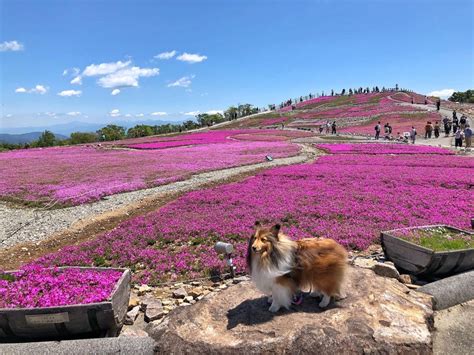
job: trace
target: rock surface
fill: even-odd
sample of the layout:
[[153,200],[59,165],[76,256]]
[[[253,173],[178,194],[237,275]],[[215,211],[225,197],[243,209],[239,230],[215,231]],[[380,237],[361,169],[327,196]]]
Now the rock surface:
[[147,301],[145,312],[145,321],[150,322],[151,322],[160,318],[164,316],[165,315],[163,306],[161,301],[157,299],[151,299]]
[[386,263],[378,263],[373,266],[372,269],[376,274],[385,277],[399,279],[400,275],[398,271],[395,267],[393,263],[389,262],[384,262]]
[[289,353],[293,354],[314,353],[326,354],[375,352],[380,353],[432,353],[432,339],[430,331],[433,316],[430,297],[417,292],[409,293],[407,288],[398,281],[377,276],[370,270],[350,268],[344,290],[349,296],[336,304],[332,303],[325,310],[319,309],[317,300],[307,297],[302,304],[289,311],[283,310],[274,315],[268,311],[267,299],[248,282],[243,282],[226,290],[209,295],[192,307],[180,307],[172,312],[161,324],[150,324],[146,330],[158,343],[157,353],[243,353],[247,354],[262,353]]

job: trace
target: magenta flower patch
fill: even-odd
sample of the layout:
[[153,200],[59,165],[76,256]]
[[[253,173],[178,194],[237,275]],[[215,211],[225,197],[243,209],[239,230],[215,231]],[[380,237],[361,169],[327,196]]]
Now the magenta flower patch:
[[87,270],[76,268],[62,270],[57,268],[45,269],[38,266],[28,266],[21,270],[10,274],[0,273],[0,308],[26,308],[49,307],[78,304],[85,304],[105,301],[109,299],[116,283],[120,279],[122,272],[114,270]]

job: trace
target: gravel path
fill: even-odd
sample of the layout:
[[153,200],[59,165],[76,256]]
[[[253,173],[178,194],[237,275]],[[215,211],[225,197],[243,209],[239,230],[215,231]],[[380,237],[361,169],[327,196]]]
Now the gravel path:
[[276,159],[271,162],[265,162],[193,175],[190,179],[148,189],[118,194],[109,196],[102,200],[92,203],[67,208],[50,210],[38,209],[15,208],[1,201],[0,206],[0,244],[3,249],[22,243],[29,242],[37,243],[58,232],[64,231],[81,223],[93,221],[100,215],[119,209],[126,209],[128,205],[133,205],[151,196],[167,195],[171,193],[191,191],[213,182],[223,183],[228,179],[243,173],[247,173],[264,168],[301,163],[311,160],[319,153],[316,149],[306,145],[300,145],[301,149],[299,155],[287,158]]

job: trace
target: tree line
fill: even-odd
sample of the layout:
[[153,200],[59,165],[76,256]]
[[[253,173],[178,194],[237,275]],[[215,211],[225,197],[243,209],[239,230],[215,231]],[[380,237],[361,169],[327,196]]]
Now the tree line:
[[468,90],[464,92],[454,92],[448,99],[449,101],[463,103],[474,103],[474,90],[468,89],[470,90]]

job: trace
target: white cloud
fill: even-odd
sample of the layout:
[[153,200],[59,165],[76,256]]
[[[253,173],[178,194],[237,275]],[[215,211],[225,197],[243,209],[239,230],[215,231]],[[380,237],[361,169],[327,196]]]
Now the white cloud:
[[111,95],[114,96],[118,95],[120,93],[120,89],[114,89],[113,91],[112,89]]
[[10,118],[14,115],[11,114],[8,114],[4,117],[9,118]]
[[154,116],[164,116],[168,114],[165,112],[154,112],[149,115]]
[[75,111],[73,112],[68,112],[67,115],[72,116],[78,116],[82,113],[80,112]]
[[150,77],[154,76],[159,75],[159,68],[150,68],[130,67],[115,72],[105,76],[99,79],[98,82],[99,85],[105,88],[134,87],[138,87],[138,81],[140,77]]
[[33,87],[30,91],[32,93],[37,93],[42,95],[46,93],[48,90],[48,88],[42,85],[36,85],[34,89]]
[[96,64],[92,64],[86,67],[81,75],[90,77],[93,76],[99,76],[111,74],[117,71],[130,65],[131,61],[121,62],[123,61],[117,61],[119,62],[115,62]]
[[80,96],[82,93],[82,91],[78,90],[66,90],[59,92],[57,95],[64,97]]
[[190,86],[192,82],[192,79],[196,76],[194,75],[190,76],[186,76],[179,79],[174,82],[167,85],[169,87],[184,87],[186,88]]
[[132,117],[132,114],[125,114],[125,117]]
[[217,114],[223,114],[223,110],[212,110],[205,112],[210,115]]
[[429,93],[428,92],[428,96],[434,96],[442,98],[447,98],[451,96],[455,91],[454,89],[443,89],[441,90],[436,90]]
[[49,90],[49,88],[39,84],[34,87],[35,88],[27,89],[23,87],[20,87],[15,90],[16,93],[34,93],[43,95],[44,94]]
[[82,77],[79,75],[75,77],[70,81],[70,84],[74,84],[81,85],[82,83]]
[[120,116],[120,112],[119,109],[113,109],[113,110],[109,112],[109,116],[113,117],[117,117]]
[[193,111],[185,113],[184,114],[184,115],[191,116],[195,116],[199,114],[200,113],[199,109],[198,111]]
[[67,76],[65,75],[71,74],[72,76],[76,76],[80,73],[80,69],[76,67],[72,67],[74,68],[66,69],[63,71],[63,76]]
[[0,43],[0,52],[13,51],[20,51],[24,50],[24,45],[15,40],[13,41],[6,41],[2,43]]
[[178,56],[177,59],[178,60],[186,62],[191,63],[191,64],[201,62],[207,59],[207,56],[203,55],[195,54],[190,54],[185,52],[181,55]]
[[144,114],[143,113],[139,113],[139,114],[134,115],[137,117],[144,117]]
[[173,50],[169,52],[164,52],[154,56],[154,58],[163,60],[167,60],[173,58],[176,54],[177,53],[176,50]]

